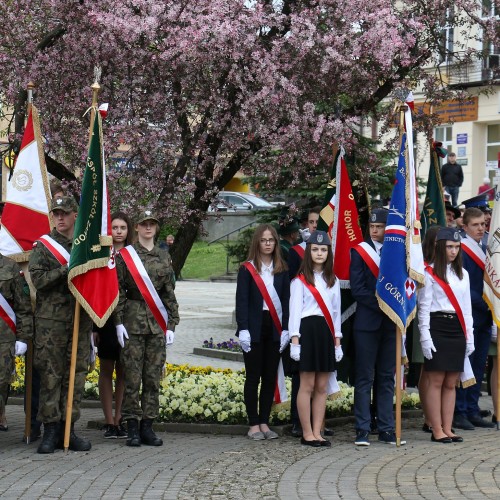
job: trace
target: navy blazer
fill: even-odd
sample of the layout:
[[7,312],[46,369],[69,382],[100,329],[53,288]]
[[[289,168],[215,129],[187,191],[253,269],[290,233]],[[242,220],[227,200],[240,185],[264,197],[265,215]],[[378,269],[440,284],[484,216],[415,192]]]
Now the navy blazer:
[[[248,270],[245,266],[241,266],[239,270],[237,278],[236,301],[236,320],[238,329],[237,333],[242,330],[249,330],[252,342],[259,342],[260,340],[262,325],[262,315],[264,300],[253,278]],[[288,270],[274,275],[274,286],[282,305],[282,329],[288,331],[290,289],[290,280],[288,274]],[[273,338],[275,341],[279,340],[280,336],[273,323]]]
[[484,272],[467,254],[466,252],[462,251],[463,267],[469,274],[470,288],[473,322],[473,328],[487,327],[492,325],[492,314],[483,298],[483,290],[484,284],[483,280]]
[[[354,329],[366,331],[375,331],[381,328],[387,331],[395,330],[395,325],[385,313],[380,308],[375,294],[376,288],[377,280],[370,269],[357,251],[351,248],[350,279],[351,293],[357,302],[357,306],[354,321]],[[372,248],[376,249],[370,237],[365,240]]]

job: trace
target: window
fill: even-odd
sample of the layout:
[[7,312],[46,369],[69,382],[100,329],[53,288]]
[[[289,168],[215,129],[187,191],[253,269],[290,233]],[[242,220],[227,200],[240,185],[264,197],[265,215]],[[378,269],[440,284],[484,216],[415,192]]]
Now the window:
[[500,151],[500,123],[495,125],[489,125],[487,131],[487,162],[497,162],[499,157]]
[[453,148],[452,147],[453,143],[452,138],[452,126],[441,126],[434,129],[434,137],[435,141],[442,142],[444,148],[451,152]]
[[499,9],[499,8],[496,4],[495,0],[482,0],[482,16],[485,17],[490,17],[495,16],[500,14]]
[[441,31],[439,43],[439,55],[438,55],[440,63],[445,62],[447,63],[453,61],[454,43],[454,27],[453,29],[454,14],[453,7],[446,10],[445,17],[443,21]]

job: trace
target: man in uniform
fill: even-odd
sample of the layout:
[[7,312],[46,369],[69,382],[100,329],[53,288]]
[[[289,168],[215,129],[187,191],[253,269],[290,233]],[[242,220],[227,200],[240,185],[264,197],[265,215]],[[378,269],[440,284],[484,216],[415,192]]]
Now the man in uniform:
[[[14,356],[26,354],[27,342],[32,336],[33,330],[33,321],[29,289],[20,267],[12,260],[0,254],[0,385],[0,415],[5,415],[5,405],[14,365]],[[7,430],[7,426],[2,430]]]
[[[39,372],[41,380],[40,399],[38,418],[44,425],[44,434],[37,453],[53,453],[56,447],[63,448],[64,423],[66,412],[75,305],[75,300],[68,287],[68,264],[78,207],[72,196],[52,199],[51,212],[55,227],[52,231],[35,242],[29,261],[29,270],[32,282],[37,290],[35,316],[34,366]],[[80,417],[80,404],[88,368],[90,337],[92,322],[86,313],[82,310],[80,319],[72,411],[72,418],[69,449],[75,451],[86,451],[91,449],[91,442],[74,434],[73,424]]]
[[371,428],[371,393],[375,375],[377,396],[376,407],[379,441],[388,444],[396,444],[393,409],[396,335],[396,326],[380,308],[375,294],[381,250],[384,239],[388,210],[382,208],[373,210],[369,219],[369,237],[351,250],[350,281],[352,294],[357,303],[357,309],[354,321],[355,367],[355,382],[354,405],[356,436],[355,445],[360,446],[369,446],[369,436]]
[[[479,398],[491,336],[492,316],[487,304],[483,298],[483,280],[486,243],[483,241],[485,233],[485,215],[476,205],[466,209],[463,218],[465,236],[462,240],[462,246],[463,266],[469,274],[471,302],[472,308],[475,351],[468,357],[476,380],[476,384],[465,389],[461,388],[457,389],[453,427],[465,430],[473,430],[477,427],[492,428],[496,425],[481,418],[479,406]],[[468,206],[477,202],[468,200],[463,203]]]

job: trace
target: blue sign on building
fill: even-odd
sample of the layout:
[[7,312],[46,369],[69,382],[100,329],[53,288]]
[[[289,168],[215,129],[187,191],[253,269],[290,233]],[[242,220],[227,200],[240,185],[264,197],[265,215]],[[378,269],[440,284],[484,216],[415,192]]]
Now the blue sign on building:
[[457,144],[467,144],[468,140],[468,134],[466,133],[460,133],[462,134],[457,134]]

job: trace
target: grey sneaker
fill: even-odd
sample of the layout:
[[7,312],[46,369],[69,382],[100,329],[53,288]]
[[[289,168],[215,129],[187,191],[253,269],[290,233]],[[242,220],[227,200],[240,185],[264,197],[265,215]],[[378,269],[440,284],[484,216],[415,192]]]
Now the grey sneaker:
[[263,432],[259,431],[258,431],[251,433],[250,430],[247,434],[248,438],[252,440],[262,440],[266,439],[266,438]]

